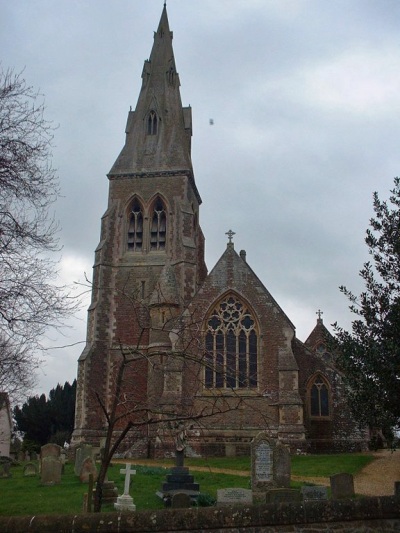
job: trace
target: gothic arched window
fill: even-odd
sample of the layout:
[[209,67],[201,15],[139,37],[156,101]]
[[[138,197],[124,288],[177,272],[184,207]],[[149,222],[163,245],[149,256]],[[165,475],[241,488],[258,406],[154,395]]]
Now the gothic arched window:
[[253,388],[257,387],[257,333],[255,321],[246,305],[241,302],[237,297],[230,295],[215,307],[206,322],[205,345],[206,352],[205,357],[205,388],[224,388],[228,389]]
[[150,238],[150,250],[154,251],[157,250],[165,250],[166,240],[166,212],[165,207],[163,203],[160,198],[157,198],[155,202],[151,219]]
[[141,205],[137,199],[134,199],[132,203],[130,212],[129,217],[128,229],[127,244],[128,250],[135,251],[141,251],[143,243],[143,214]]
[[147,134],[150,135],[157,135],[158,127],[158,118],[156,112],[152,109],[149,113],[147,120]]
[[330,416],[330,409],[329,390],[328,385],[325,379],[323,379],[321,375],[317,375],[311,383],[309,391],[310,397],[310,413],[311,417],[326,417]]

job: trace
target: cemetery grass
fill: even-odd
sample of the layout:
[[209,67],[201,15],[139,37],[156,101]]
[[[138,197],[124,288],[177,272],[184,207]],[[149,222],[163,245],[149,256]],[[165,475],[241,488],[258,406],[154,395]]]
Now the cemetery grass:
[[[10,516],[15,515],[63,514],[82,512],[83,495],[88,489],[88,484],[82,484],[73,471],[73,465],[66,463],[61,485],[41,486],[39,476],[23,477],[23,465],[12,467],[12,478],[0,479],[0,515]],[[192,473],[200,485],[201,493],[216,498],[217,489],[231,487],[250,488],[250,458],[246,457],[216,458],[189,459],[185,460],[186,465],[193,468]],[[327,477],[339,472],[356,473],[374,459],[372,454],[340,454],[336,455],[292,456],[292,475],[302,477]],[[165,480],[168,469],[165,465],[165,461],[153,462],[151,466],[135,465],[136,475],[132,476],[132,484],[130,493],[138,510],[163,508],[163,503],[155,494]],[[119,472],[123,465],[116,463],[109,468],[108,479],[115,481],[119,494],[123,494],[124,476]],[[112,505],[104,505],[102,511],[114,511]],[[230,474],[214,471],[214,469],[229,470]],[[296,488],[303,483],[296,481],[291,485]],[[195,467],[202,467],[205,471],[197,471]],[[237,471],[237,475],[232,475],[232,471]],[[167,464],[174,464],[168,460]]]

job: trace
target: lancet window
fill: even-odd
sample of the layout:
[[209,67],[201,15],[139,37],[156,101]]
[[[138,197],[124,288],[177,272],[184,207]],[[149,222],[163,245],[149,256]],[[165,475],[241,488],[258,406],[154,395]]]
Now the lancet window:
[[143,213],[141,205],[139,201],[136,198],[132,203],[129,217],[128,234],[128,240],[127,242],[128,250],[135,251],[141,251],[143,244]]
[[310,388],[310,415],[313,417],[328,417],[330,414],[329,387],[325,379],[321,375],[317,375],[312,382]]
[[257,351],[258,339],[256,323],[248,307],[235,296],[230,295],[215,307],[207,320],[205,338],[205,388],[240,389],[257,387]]
[[147,134],[150,135],[157,135],[158,129],[158,118],[156,112],[153,110],[151,110],[148,116],[147,121]]
[[150,243],[150,251],[165,250],[166,240],[166,227],[167,223],[166,218],[166,212],[165,207],[163,203],[160,198],[157,198],[154,204],[153,212],[151,220]]

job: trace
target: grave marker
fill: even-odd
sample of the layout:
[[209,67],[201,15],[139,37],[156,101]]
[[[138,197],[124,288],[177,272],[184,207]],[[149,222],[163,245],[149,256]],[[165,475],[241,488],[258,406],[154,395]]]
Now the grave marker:
[[238,488],[227,488],[223,489],[217,489],[217,506],[236,505],[252,505],[253,501],[253,495],[252,490],[248,489]]
[[133,502],[133,498],[129,495],[130,481],[130,476],[136,474],[136,470],[131,470],[131,465],[128,463],[125,468],[120,470],[120,473],[125,475],[124,493],[120,496],[118,496],[117,501],[114,505],[115,509],[127,511],[127,510],[134,511],[136,510],[136,506]]
[[267,432],[260,432],[253,440],[251,444],[252,474],[252,490],[257,501],[265,501],[265,495],[268,489],[290,487],[290,454],[288,448],[277,440],[268,436]]
[[328,492],[327,487],[323,486],[302,486],[301,489],[301,493],[303,497],[304,500],[327,500],[328,498]]
[[336,474],[330,477],[331,494],[333,499],[350,498],[354,497],[355,493],[354,490],[354,480],[352,474],[344,473],[339,473],[341,474]]

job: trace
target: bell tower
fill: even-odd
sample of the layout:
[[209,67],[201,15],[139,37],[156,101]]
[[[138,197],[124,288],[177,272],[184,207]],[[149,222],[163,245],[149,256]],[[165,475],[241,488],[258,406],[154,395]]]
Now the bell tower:
[[144,62],[141,88],[136,107],[128,113],[125,143],[108,175],[109,183],[108,207],[102,218],[100,241],[95,252],[91,303],[88,312],[87,341],[78,364],[78,383],[75,426],[72,443],[83,441],[97,443],[104,433],[105,423],[99,400],[109,407],[113,388],[113,366],[122,350],[140,352],[144,356],[126,384],[130,392],[135,391],[137,402],[145,404],[149,389],[150,355],[155,352],[169,351],[171,344],[167,321],[185,309],[207,274],[204,258],[204,237],[198,222],[201,199],[195,183],[191,159],[192,116],[190,107],[182,107],[179,76],[176,68],[166,7],[164,6],[149,59]]

